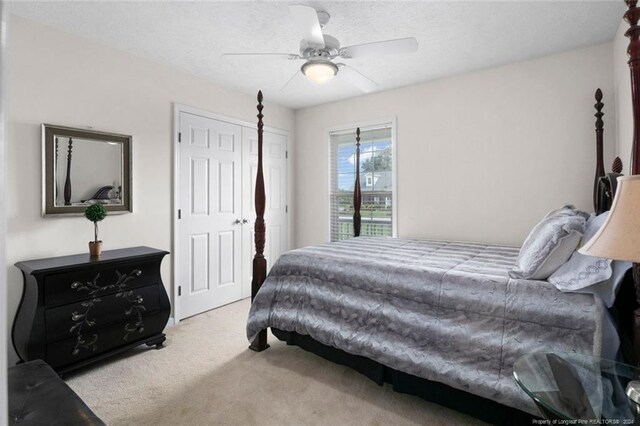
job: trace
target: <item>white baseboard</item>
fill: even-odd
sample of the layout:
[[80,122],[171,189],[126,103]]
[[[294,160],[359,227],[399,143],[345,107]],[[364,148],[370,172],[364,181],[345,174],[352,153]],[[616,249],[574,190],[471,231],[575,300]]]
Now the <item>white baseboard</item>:
[[166,327],[166,328],[171,327],[172,327],[176,324],[175,323],[174,317],[170,317],[168,320]]

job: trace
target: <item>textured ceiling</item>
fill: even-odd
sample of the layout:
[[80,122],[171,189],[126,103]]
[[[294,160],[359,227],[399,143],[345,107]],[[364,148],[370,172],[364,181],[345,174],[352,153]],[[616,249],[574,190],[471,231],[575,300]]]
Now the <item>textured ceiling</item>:
[[[298,77],[282,92],[281,87],[301,67],[302,61],[262,58],[220,57],[223,52],[297,52],[301,34],[290,18],[288,4],[302,2],[260,1],[207,2],[116,2],[16,1],[10,3],[10,12],[112,47],[207,78],[225,86],[252,94],[261,88],[270,101],[294,108],[306,107],[363,94],[339,78],[320,85]],[[500,2],[362,1],[308,1],[304,3],[329,12],[332,19],[323,31],[338,38],[343,46],[404,37],[415,37],[420,45],[417,53],[345,61],[350,65],[379,83],[379,91],[601,43],[612,40],[625,10],[623,1],[610,1],[504,1]]]

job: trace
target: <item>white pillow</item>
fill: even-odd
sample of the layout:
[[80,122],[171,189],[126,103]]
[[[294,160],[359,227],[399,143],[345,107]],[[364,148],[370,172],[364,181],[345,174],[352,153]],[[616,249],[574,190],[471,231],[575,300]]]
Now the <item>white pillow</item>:
[[[610,259],[583,255],[576,250],[568,261],[549,276],[548,281],[561,291],[587,293],[595,294],[601,297],[607,307],[612,307],[618,287],[626,272],[631,266],[631,262],[616,261],[614,262]],[[607,219],[608,211],[598,216],[594,216],[587,221],[584,235],[581,245],[590,240],[597,232]]]
[[546,215],[532,230],[526,239],[521,249],[515,267],[508,274],[513,278],[539,280],[546,279],[570,258],[580,243],[584,227],[586,222],[585,213],[577,210],[572,206],[565,206]]
[[611,264],[612,273],[610,279],[583,288],[575,291],[577,293],[584,293],[596,295],[603,301],[607,308],[611,308],[615,301],[620,284],[621,284],[628,269],[632,268],[632,263],[625,261],[613,261]]

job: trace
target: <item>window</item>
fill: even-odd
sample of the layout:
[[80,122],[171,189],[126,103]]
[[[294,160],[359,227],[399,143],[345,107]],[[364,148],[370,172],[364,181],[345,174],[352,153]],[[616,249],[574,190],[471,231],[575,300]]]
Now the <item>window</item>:
[[[361,127],[360,156],[360,179],[362,195],[361,218],[362,216],[361,236],[394,236],[393,190],[394,186],[392,123],[387,123],[382,125],[371,127]],[[330,204],[330,232],[331,241],[353,238],[353,196],[355,177],[355,127],[347,130],[329,132],[330,144]]]

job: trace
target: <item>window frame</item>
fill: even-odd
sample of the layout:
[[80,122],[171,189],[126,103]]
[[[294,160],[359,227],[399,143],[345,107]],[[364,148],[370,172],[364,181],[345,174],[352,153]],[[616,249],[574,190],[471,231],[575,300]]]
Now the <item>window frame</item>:
[[[397,131],[397,120],[395,116],[393,117],[389,117],[346,124],[326,128],[325,133],[325,138],[327,149],[327,177],[328,175],[327,184],[327,212],[328,218],[327,223],[327,242],[331,242],[331,210],[332,178],[331,174],[332,170],[331,158],[331,133],[354,130],[359,127],[362,130],[381,127],[387,125],[391,125],[392,163],[392,238],[398,238],[398,179],[397,166],[398,162]],[[355,137],[353,142],[355,145]],[[363,183],[361,181],[361,189]]]

